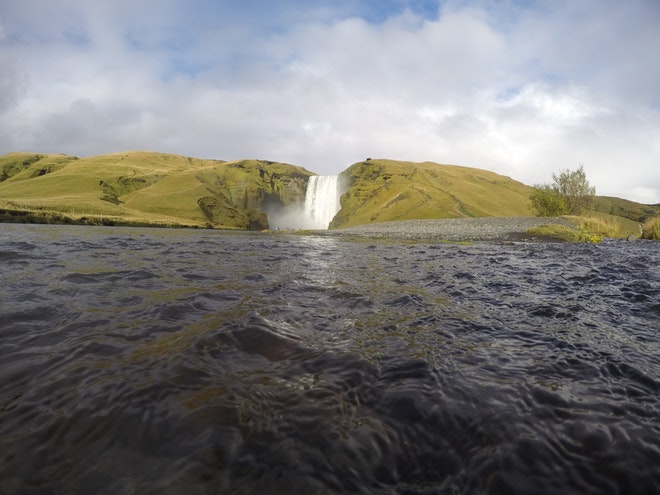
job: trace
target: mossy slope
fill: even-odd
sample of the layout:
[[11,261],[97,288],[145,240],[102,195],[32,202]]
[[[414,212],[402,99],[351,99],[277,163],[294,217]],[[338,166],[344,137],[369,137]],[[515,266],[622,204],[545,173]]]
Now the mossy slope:
[[105,216],[127,222],[181,225],[192,225],[242,229],[260,229],[269,227],[263,207],[271,203],[285,205],[303,200],[310,172],[300,167],[268,161],[246,160],[231,162],[198,159],[168,154],[139,151],[104,155],[78,159],[72,156],[14,153],[0,157],[0,208],[51,211],[65,213],[76,219],[82,216]]
[[516,216],[534,216],[529,199],[531,187],[504,176],[486,170],[450,165],[444,165],[428,162],[418,163],[378,159],[355,163],[341,174],[349,186],[341,201],[342,208],[333,221],[331,227],[345,227],[374,222],[415,219],[476,217],[493,216],[497,217]]

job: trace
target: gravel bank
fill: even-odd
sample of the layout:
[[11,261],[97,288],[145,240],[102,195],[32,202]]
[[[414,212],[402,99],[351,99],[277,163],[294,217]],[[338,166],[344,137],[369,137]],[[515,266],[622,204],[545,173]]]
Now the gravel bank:
[[452,241],[495,241],[534,240],[531,236],[526,235],[525,231],[531,228],[545,224],[564,224],[568,226],[574,226],[571,222],[563,218],[533,217],[509,217],[503,218],[481,217],[478,218],[440,219],[394,221],[369,224],[353,227],[329,230],[319,232],[325,235],[342,236],[356,236],[376,238],[387,238],[417,240]]

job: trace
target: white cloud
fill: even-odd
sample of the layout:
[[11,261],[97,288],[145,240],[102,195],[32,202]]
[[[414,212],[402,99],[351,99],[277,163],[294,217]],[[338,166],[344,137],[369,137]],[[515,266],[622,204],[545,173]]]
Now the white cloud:
[[275,10],[251,10],[248,23],[238,2],[229,10],[211,1],[204,12],[181,2],[57,2],[27,0],[0,14],[6,35],[0,38],[0,62],[12,69],[0,75],[0,153],[19,149],[73,153],[83,155],[138,148],[225,159],[257,157],[296,163],[320,173],[335,173],[368,156],[454,163],[490,169],[529,183],[548,182],[553,171],[583,164],[598,193],[660,203],[660,145],[656,144],[660,129],[660,68],[650,63],[660,42],[658,9],[643,0],[622,3],[585,1],[542,3],[543,10],[493,8],[491,1],[447,2],[437,18],[419,16],[405,9],[376,25],[356,16],[358,2],[313,9],[292,1]]

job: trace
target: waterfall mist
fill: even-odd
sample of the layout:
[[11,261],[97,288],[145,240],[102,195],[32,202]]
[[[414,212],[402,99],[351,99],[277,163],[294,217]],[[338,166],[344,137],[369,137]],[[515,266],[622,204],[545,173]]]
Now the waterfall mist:
[[343,190],[341,178],[337,175],[330,176],[311,176],[308,183],[304,203],[299,205],[280,208],[275,210],[268,211],[269,226],[273,229],[327,229],[330,223],[341,207],[340,200]]

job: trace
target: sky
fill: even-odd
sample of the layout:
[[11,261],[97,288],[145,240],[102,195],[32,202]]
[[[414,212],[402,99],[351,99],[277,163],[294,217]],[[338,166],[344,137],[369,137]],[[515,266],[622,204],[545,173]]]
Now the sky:
[[616,196],[648,204],[660,203],[660,0],[98,0],[0,0],[0,154],[23,151],[84,156],[131,150],[147,150],[223,160],[255,158],[292,163],[322,175],[335,174],[368,157],[463,165],[495,171],[530,185],[552,183],[552,174],[582,166],[598,195]]

